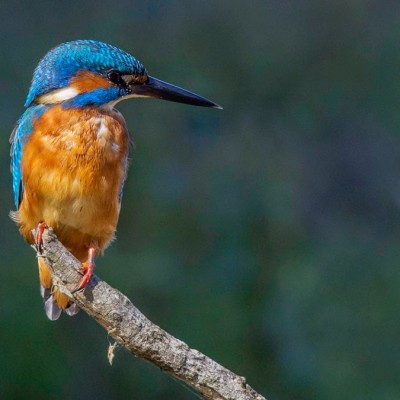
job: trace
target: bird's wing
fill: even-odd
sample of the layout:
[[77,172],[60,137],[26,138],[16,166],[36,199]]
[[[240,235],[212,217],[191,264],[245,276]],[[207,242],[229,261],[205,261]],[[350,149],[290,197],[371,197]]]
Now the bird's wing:
[[11,157],[11,170],[13,182],[14,201],[17,210],[22,200],[23,192],[23,188],[21,166],[21,161],[24,143],[33,130],[33,124],[34,120],[40,117],[46,109],[47,107],[43,105],[38,105],[29,107],[18,121],[10,137],[11,149],[10,153]]

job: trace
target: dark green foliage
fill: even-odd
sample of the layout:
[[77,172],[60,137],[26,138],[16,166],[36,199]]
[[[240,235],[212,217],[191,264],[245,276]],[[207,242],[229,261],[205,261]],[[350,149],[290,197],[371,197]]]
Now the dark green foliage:
[[97,263],[97,274],[126,294],[155,323],[248,379],[251,385],[270,399],[397,399],[400,394],[399,304],[400,300],[400,50],[399,6],[396,2],[244,1],[199,2],[195,1],[97,2],[83,0],[75,3],[45,1],[35,4],[5,1],[0,4],[1,63],[0,68],[2,134],[0,140],[0,226],[0,323],[0,399],[142,399],[194,399],[193,395],[157,369],[118,350],[112,368],[106,358],[108,341],[105,332],[84,314],[50,323],[43,312],[39,291],[35,255],[21,239],[7,213],[13,207],[7,137],[21,114],[35,64],[49,49],[63,41],[87,37],[111,43],[137,56],[153,75],[210,98],[223,106],[224,111],[197,108],[153,100],[130,100],[120,105],[136,142],[123,201],[117,240]]

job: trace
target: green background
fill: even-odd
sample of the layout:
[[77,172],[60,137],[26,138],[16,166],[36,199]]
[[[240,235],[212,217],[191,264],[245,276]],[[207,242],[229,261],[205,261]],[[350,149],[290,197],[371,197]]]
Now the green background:
[[399,321],[400,249],[400,3],[393,1],[148,1],[84,2],[4,1],[0,2],[0,118],[1,124],[0,153],[0,399],[194,399],[194,395],[156,368],[120,349],[111,368],[107,362],[107,333],[82,312],[74,318],[64,316],[54,323],[46,319],[40,299],[35,254],[23,241],[7,213],[13,208],[9,162],[9,135],[22,110],[34,67],[45,53],[60,42],[86,37],[109,42],[134,54],[154,76],[192,90],[223,105],[224,111],[192,107],[154,100],[129,100],[117,106],[125,116],[136,143],[125,189],[117,240],[96,263],[98,275],[126,294],[152,321],[247,379],[250,385],[270,399],[400,399],[400,325]]

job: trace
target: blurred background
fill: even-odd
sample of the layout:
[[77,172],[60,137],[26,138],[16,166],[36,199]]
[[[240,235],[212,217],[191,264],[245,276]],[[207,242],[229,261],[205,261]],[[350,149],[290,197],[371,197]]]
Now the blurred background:
[[400,2],[390,1],[239,1],[123,1],[35,2],[3,0],[0,4],[1,103],[0,170],[0,305],[0,399],[192,399],[196,396],[155,367],[119,349],[112,367],[107,362],[108,339],[105,331],[82,312],[74,318],[64,316],[54,324],[45,317],[39,292],[35,254],[23,241],[8,214],[13,207],[9,161],[9,135],[21,113],[35,65],[47,51],[61,42],[84,37],[109,42],[134,54],[154,76],[192,90],[223,105],[224,112],[152,100],[130,100],[117,106],[127,120],[136,144],[125,189],[117,240],[96,263],[96,273],[128,296],[152,321],[247,379],[250,385],[270,399],[395,399],[400,397],[400,325],[399,321],[400,281]]

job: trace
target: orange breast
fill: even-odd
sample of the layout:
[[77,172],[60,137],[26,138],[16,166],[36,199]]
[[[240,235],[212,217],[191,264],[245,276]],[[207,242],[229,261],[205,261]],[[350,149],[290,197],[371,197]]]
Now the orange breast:
[[114,237],[119,213],[119,192],[126,173],[129,138],[125,122],[119,111],[106,109],[65,110],[55,105],[39,118],[34,125],[34,130],[25,145],[21,164],[24,188],[24,194],[19,210],[19,219],[20,231],[28,242],[32,242],[31,230],[41,221],[52,227],[63,244],[81,261],[85,261],[87,249],[91,242],[95,242],[100,250],[104,249]]

